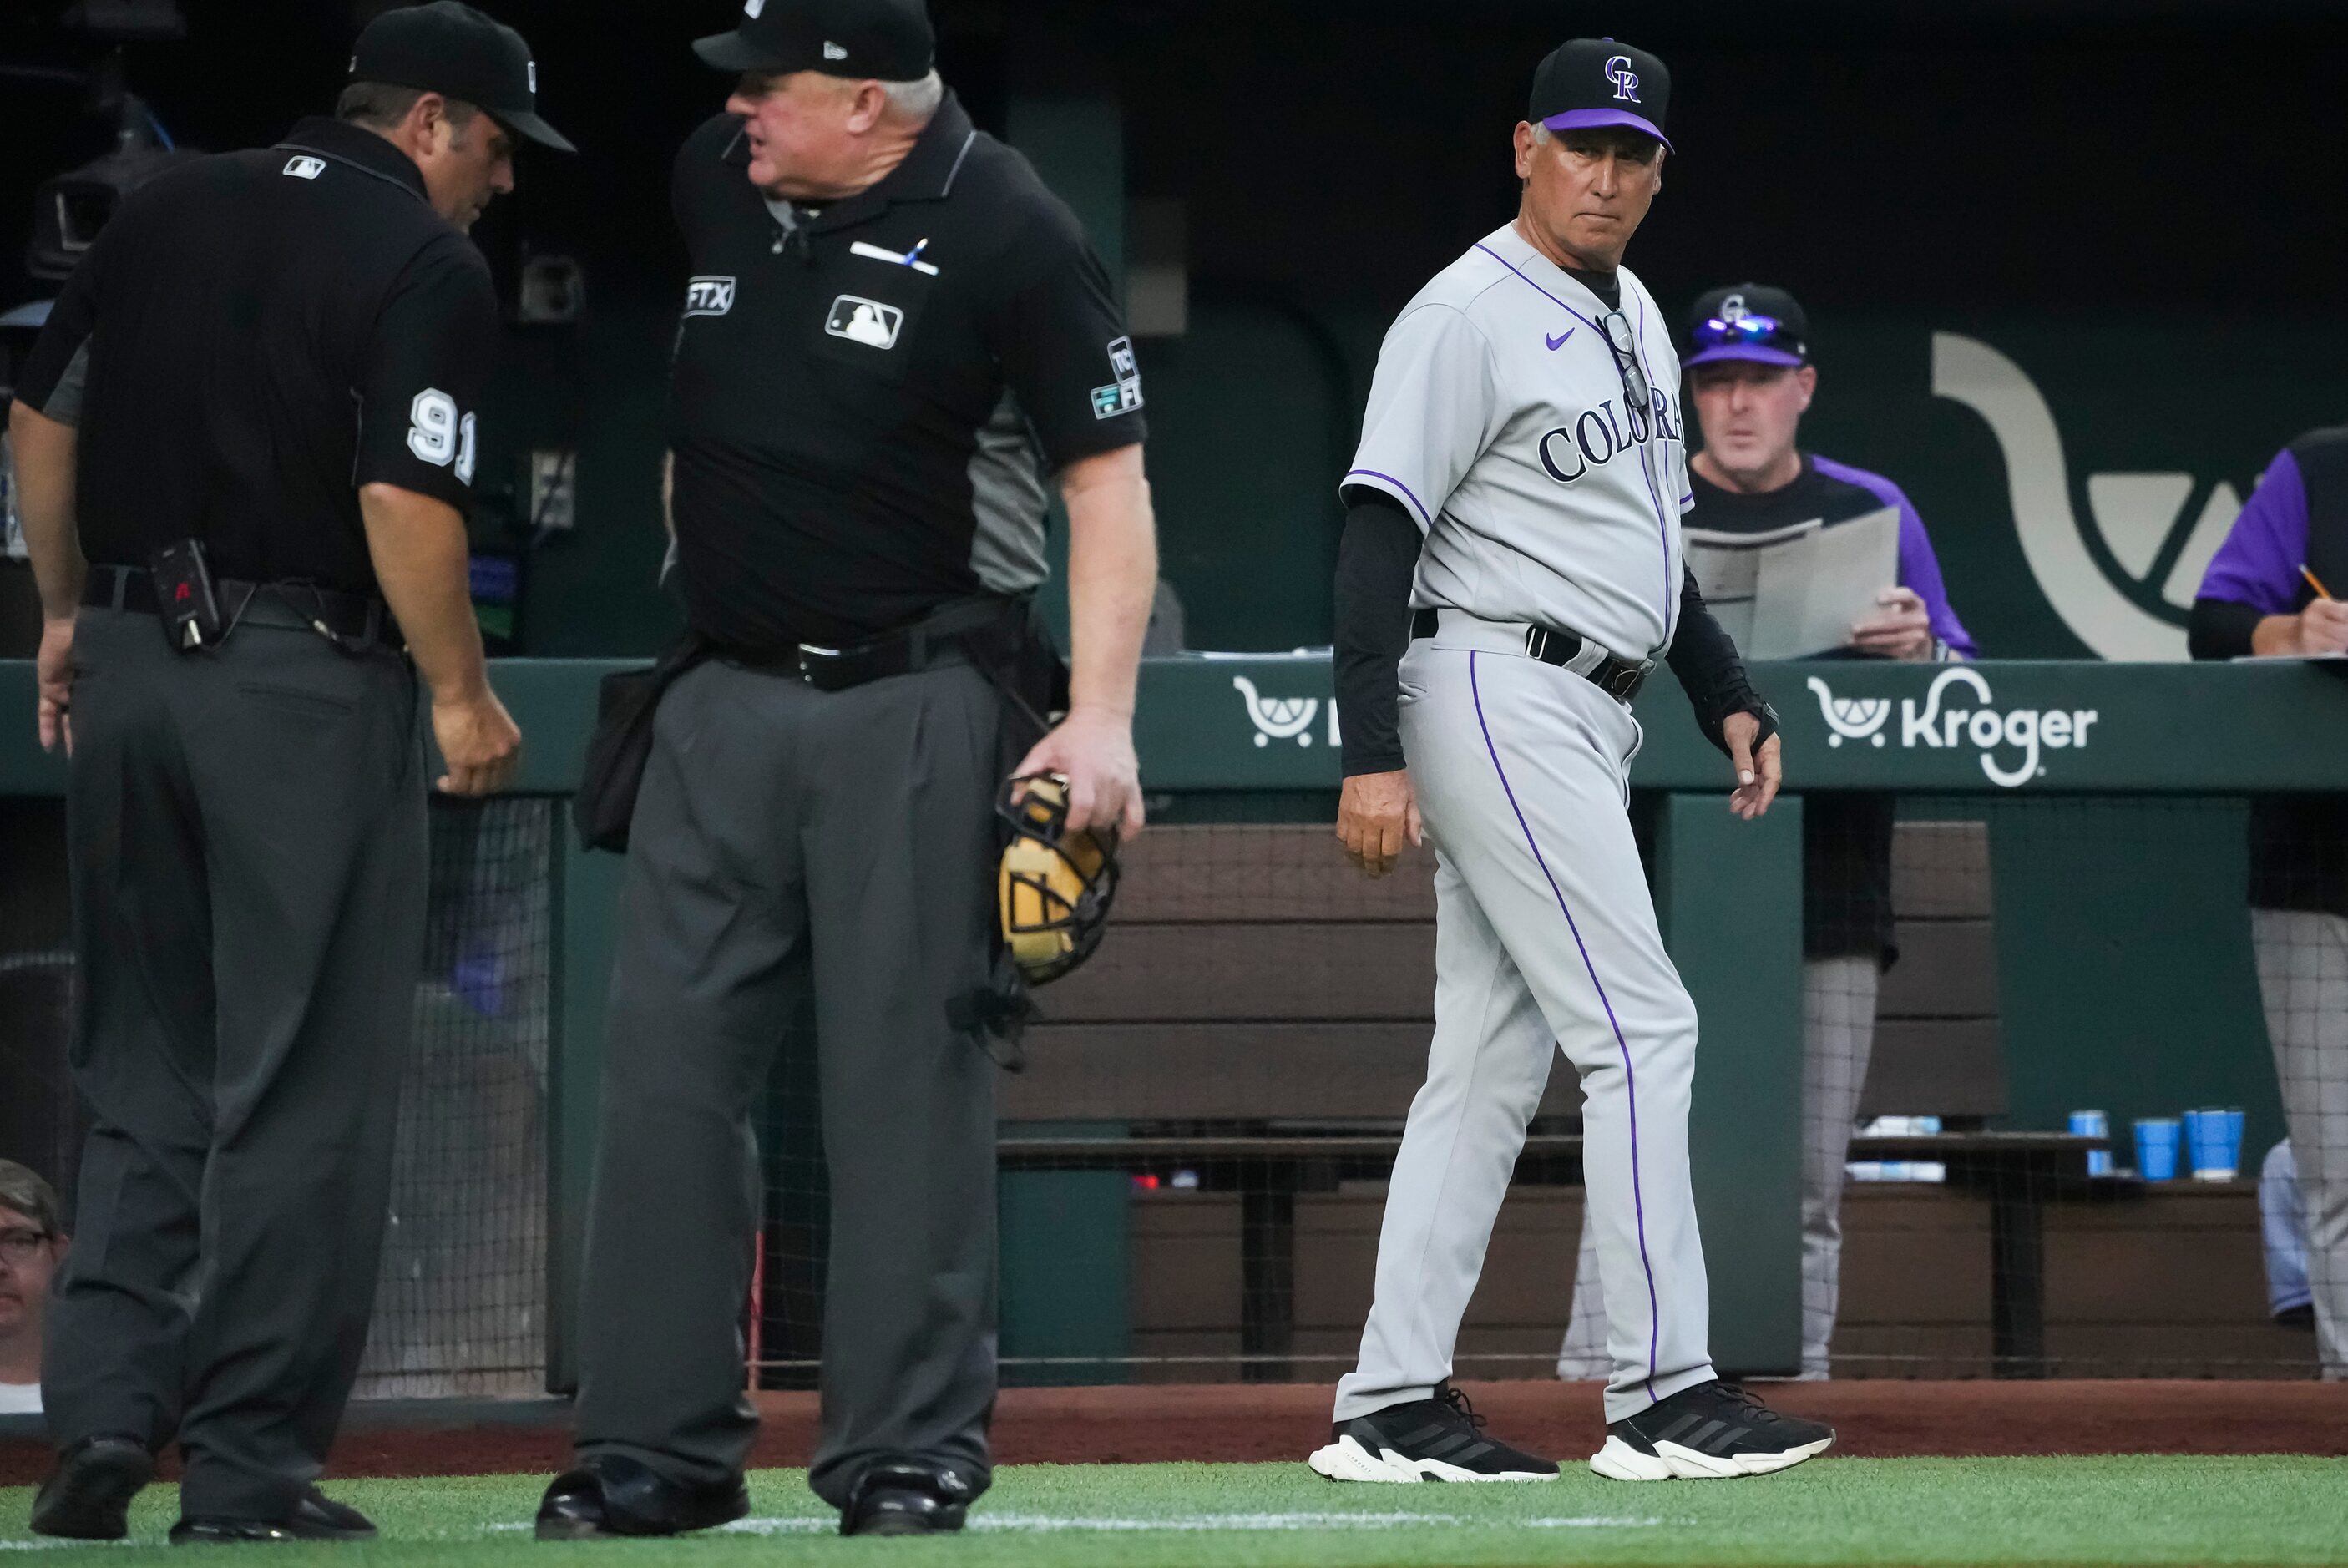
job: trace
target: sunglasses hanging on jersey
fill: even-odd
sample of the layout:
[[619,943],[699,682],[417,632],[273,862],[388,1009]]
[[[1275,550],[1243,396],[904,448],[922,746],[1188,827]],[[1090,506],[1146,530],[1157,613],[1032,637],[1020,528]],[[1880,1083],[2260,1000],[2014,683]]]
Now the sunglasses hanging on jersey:
[[1618,366],[1634,439],[1643,442],[1647,439],[1647,428],[1652,417],[1652,388],[1636,355],[1636,335],[1631,323],[1619,308],[1599,317],[1598,322]]
[[1695,326],[1693,335],[1698,350],[1725,347],[1766,347],[1804,359],[1807,358],[1803,340],[1781,319],[1768,315],[1747,315],[1734,320],[1712,317]]

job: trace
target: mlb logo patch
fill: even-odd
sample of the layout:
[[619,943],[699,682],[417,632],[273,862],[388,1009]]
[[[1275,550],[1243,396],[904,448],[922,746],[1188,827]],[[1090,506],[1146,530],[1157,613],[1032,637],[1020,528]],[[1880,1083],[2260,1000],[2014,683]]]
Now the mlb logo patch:
[[282,171],[285,176],[304,180],[315,180],[324,171],[325,164],[322,159],[310,156],[295,156],[290,160]]
[[884,351],[894,347],[903,323],[903,312],[899,307],[860,296],[842,294],[834,301],[826,322],[826,333]]
[[731,311],[736,291],[736,280],[730,276],[702,275],[689,280],[685,313],[685,316],[723,316]]

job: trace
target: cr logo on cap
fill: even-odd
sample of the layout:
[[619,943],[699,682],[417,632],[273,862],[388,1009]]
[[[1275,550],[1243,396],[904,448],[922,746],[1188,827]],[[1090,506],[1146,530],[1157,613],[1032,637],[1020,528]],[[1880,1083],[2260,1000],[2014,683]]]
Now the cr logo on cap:
[[1732,324],[1741,321],[1750,314],[1744,295],[1740,292],[1725,296],[1719,308],[1718,314],[1720,320]]
[[1622,54],[1609,57],[1604,66],[1604,76],[1616,86],[1615,98],[1619,101],[1639,102],[1638,92],[1640,78],[1632,69],[1630,57]]

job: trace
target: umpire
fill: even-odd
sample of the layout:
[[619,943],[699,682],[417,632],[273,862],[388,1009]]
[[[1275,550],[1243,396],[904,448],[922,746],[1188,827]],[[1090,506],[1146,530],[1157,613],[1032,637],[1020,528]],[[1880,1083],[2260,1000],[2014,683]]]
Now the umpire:
[[[759,1214],[748,1109],[794,1011],[811,1003],[832,1211],[820,1438],[809,1480],[852,1534],[952,1531],[991,1478],[986,1433],[996,1387],[994,1072],[980,1021],[994,952],[994,802],[1008,773],[1056,770],[1071,779],[1071,824],[1141,825],[1129,717],[1157,558],[1142,459],[1141,384],[1108,281],[1072,215],[1020,155],[979,130],[932,70],[932,31],[918,0],[769,0],[695,49],[740,85],[678,156],[674,204],[692,260],[670,404],[677,577],[693,629],[716,650],[663,696],[629,839],[585,1269],[576,1468],[551,1483],[538,1516],[541,1537],[671,1533],[740,1518],[755,1414],[746,1396],[741,1325]],[[1021,759],[1010,665],[1035,649],[1030,595],[1043,581],[1046,475],[1055,475],[1069,513],[1074,667],[1067,717]]]
[[304,120],[277,147],[201,160],[129,198],[68,284],[32,357],[12,411],[26,535],[42,597],[39,733],[67,745],[76,947],[85,998],[72,1062],[94,1121],[80,1172],[77,1245],[56,1285],[43,1386],[59,1466],[35,1502],[32,1527],[51,1536],[120,1538],[127,1504],[175,1437],[185,1459],[176,1542],[369,1538],[372,1525],[314,1488],[366,1344],[386,1210],[396,1102],[425,929],[427,798],[416,681],[422,675],[449,794],[484,795],[508,781],[520,738],[489,685],[468,593],[465,516],[477,459],[477,412],[499,320],[487,265],[462,231],[511,180],[514,136],[567,148],[534,114],[534,68],[520,36],[455,0],[385,14],[361,36],[336,118]]

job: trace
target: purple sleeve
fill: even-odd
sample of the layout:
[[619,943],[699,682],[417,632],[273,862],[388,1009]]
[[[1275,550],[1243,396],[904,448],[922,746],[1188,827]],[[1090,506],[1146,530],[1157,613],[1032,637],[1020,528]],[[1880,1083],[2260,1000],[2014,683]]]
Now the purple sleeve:
[[2275,457],[2211,561],[2197,596],[2249,604],[2267,615],[2289,614],[2297,609],[2308,535],[2308,510],[2303,477],[2288,448]]
[[1934,636],[1967,660],[1979,657],[1978,647],[1951,605],[1937,557],[1918,512],[1900,489],[1886,478],[1820,458],[1813,458],[1815,467],[1825,475],[1866,489],[1887,506],[1897,509],[1900,528],[1898,570],[1900,585],[1916,593],[1927,609],[1930,625]]

